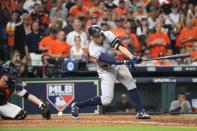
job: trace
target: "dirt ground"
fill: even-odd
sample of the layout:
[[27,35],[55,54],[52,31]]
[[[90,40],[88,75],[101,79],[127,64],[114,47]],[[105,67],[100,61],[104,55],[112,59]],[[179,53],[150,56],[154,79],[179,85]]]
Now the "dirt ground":
[[29,128],[36,127],[69,127],[90,126],[105,126],[109,125],[113,126],[124,125],[148,125],[161,126],[190,127],[196,127],[197,129],[197,115],[152,115],[152,118],[148,120],[136,120],[134,115],[81,115],[79,120],[73,120],[69,115],[65,115],[61,116],[53,115],[51,120],[45,120],[39,115],[30,115],[24,120],[0,120],[0,128],[7,127],[13,128],[16,127],[20,128],[31,127]]

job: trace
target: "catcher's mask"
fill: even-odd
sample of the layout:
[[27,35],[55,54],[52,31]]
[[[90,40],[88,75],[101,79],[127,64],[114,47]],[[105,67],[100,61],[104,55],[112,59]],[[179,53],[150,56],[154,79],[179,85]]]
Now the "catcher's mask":
[[16,80],[17,76],[17,74],[16,70],[10,67],[0,67],[0,76],[4,75],[8,77],[8,79]]

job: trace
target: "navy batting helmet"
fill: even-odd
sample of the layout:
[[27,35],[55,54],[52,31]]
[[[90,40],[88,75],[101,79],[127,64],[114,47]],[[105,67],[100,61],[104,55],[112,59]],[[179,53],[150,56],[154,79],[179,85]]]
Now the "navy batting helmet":
[[98,36],[102,34],[101,29],[100,27],[96,25],[92,25],[88,30],[89,35],[93,37]]

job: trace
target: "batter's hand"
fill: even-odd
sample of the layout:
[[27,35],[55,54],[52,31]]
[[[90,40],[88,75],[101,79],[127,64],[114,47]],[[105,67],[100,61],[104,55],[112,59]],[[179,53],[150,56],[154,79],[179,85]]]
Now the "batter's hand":
[[124,60],[124,64],[129,65],[133,65],[134,67],[135,61],[132,59],[128,59],[130,60]]
[[143,61],[142,57],[138,56],[133,56],[132,61],[133,59],[134,64],[139,64]]

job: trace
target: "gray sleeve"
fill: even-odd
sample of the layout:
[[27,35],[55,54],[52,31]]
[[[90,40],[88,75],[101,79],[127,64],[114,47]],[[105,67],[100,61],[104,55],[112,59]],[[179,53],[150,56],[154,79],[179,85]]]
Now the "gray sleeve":
[[192,111],[191,106],[189,102],[190,101],[186,101],[180,111],[180,113],[184,113],[191,112]]
[[110,42],[111,42],[116,38],[117,38],[114,33],[110,31],[106,31],[105,33],[104,31],[105,36],[107,37]]
[[98,59],[100,55],[102,52],[102,48],[91,43],[89,48],[89,52],[90,56],[96,59]]
[[119,42],[121,41],[116,37],[114,33],[110,31],[107,31],[106,30],[105,35],[107,38],[111,47],[115,47],[115,45],[118,41]]
[[185,105],[186,111],[187,112],[192,112],[192,109],[189,101],[187,101]]
[[179,103],[176,101],[172,101],[170,105],[169,112],[171,112],[177,109],[178,107],[179,109]]

